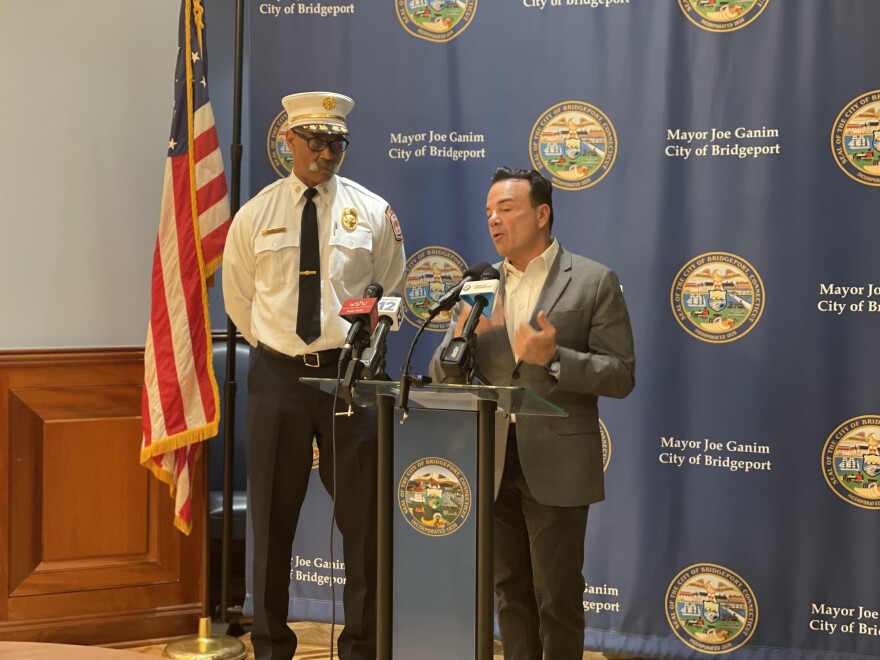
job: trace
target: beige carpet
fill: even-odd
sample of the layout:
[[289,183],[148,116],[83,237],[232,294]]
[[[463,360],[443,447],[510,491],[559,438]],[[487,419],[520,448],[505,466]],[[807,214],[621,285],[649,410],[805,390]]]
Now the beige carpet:
[[[295,660],[330,660],[329,646],[331,625],[309,622],[301,623],[291,623],[290,627],[296,632],[299,642]],[[128,650],[150,655],[161,656],[164,646],[149,646],[130,649]],[[604,656],[600,653],[584,652],[583,660],[604,660]],[[248,634],[240,638],[248,649],[248,660],[255,658],[254,657]],[[495,659],[502,660],[500,643],[495,641]],[[338,625],[335,630],[336,636],[342,629]]]
[[109,649],[107,648],[31,642],[0,642],[0,660],[137,660],[137,654],[129,650]]

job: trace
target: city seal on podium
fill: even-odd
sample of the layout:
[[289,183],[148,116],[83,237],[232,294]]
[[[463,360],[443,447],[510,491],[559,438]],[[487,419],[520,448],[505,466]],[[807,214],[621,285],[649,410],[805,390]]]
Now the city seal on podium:
[[617,150],[617,139],[615,129],[606,115],[593,105],[582,101],[565,101],[550,108],[540,116],[533,126],[530,137],[530,151],[531,161],[535,169],[544,173],[555,187],[568,190],[580,190],[594,185],[607,175],[615,161]]
[[763,12],[770,0],[678,0],[679,6],[690,21],[702,29],[712,32],[728,32],[740,29],[754,21]]
[[436,42],[448,42],[460,35],[473,19],[477,6],[477,0],[394,0],[396,13],[399,21],[405,30],[413,36],[423,39]]
[[729,653],[745,644],[755,631],[758,618],[758,605],[751,588],[739,575],[723,567],[712,564],[695,564],[681,571],[671,582],[666,595],[666,611],[667,621],[678,638],[692,649],[709,654]]
[[603,472],[607,470],[611,457],[611,438],[607,428],[603,421],[599,418],[600,438],[602,450],[603,462]]
[[822,470],[826,482],[836,495],[854,506],[880,512],[880,415],[867,415],[850,419],[837,427],[827,439],[822,451]]
[[466,521],[470,512],[472,499],[470,485],[461,470],[454,464],[442,458],[434,457],[426,457],[413,462],[405,471],[399,482],[398,491],[398,499],[401,512],[409,525],[418,532],[428,536],[445,536],[458,530]]
[[696,338],[709,343],[724,343],[739,339],[752,330],[762,314],[765,303],[764,287],[761,279],[754,267],[739,256],[725,252],[704,253],[688,262],[676,275],[670,295],[672,309],[676,319],[683,329]]
[[[467,267],[463,259],[455,252],[446,248],[437,246],[429,246],[418,251],[409,258],[406,265],[406,276],[404,297],[406,304],[405,317],[407,321],[419,328],[427,317],[430,305],[436,302],[451,288],[460,282]],[[426,330],[446,332],[452,313],[445,311],[440,313],[426,325]]]
[[838,114],[833,126],[831,136],[831,149],[838,166],[851,178],[864,185],[880,186],[880,90],[875,90],[855,98]]

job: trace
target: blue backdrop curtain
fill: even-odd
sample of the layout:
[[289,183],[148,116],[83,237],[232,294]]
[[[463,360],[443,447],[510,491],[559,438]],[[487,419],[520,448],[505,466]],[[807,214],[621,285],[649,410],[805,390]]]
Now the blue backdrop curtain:
[[[605,502],[591,508],[584,573],[587,648],[655,657],[686,658],[728,653],[745,658],[860,658],[880,655],[878,560],[880,541],[880,406],[876,361],[880,281],[875,254],[880,236],[880,68],[876,50],[880,5],[876,0],[391,0],[311,1],[269,0],[248,3],[251,193],[286,173],[281,97],[290,92],[327,89],[356,99],[343,173],[388,199],[402,224],[409,261],[407,324],[391,341],[389,374],[396,377],[426,300],[458,277],[469,262],[497,260],[485,223],[485,198],[492,172],[499,165],[539,169],[554,181],[555,235],[566,248],[610,265],[620,276],[632,318],[637,352],[637,387],[626,400],[600,402],[607,454]],[[329,502],[315,478],[294,551],[310,563],[293,567],[291,617],[329,620]],[[438,322],[420,341],[412,364],[423,372],[444,326]],[[453,568],[420,574],[418,582],[471,580]]]

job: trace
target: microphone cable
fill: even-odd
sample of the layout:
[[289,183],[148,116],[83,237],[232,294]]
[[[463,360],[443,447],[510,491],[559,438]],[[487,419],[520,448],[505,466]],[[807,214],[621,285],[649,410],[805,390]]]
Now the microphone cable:
[[335,639],[336,609],[335,586],[334,536],[337,490],[337,462],[336,439],[336,407],[340,399],[340,387],[342,376],[342,363],[337,361],[337,374],[332,406],[331,444],[332,450],[332,484],[329,549],[330,555],[331,616],[331,624],[329,644],[329,656],[330,660],[334,658]]
[[410,345],[402,370],[402,375],[405,379],[409,374],[411,360],[414,350],[414,348],[420,336],[424,330],[428,322],[432,321],[432,317],[427,317],[419,327]]
[[[410,345],[402,370],[402,374],[399,383],[398,399],[397,404],[402,412],[400,423],[402,425],[408,416],[408,401],[410,385],[411,385],[409,373],[411,360],[416,343],[427,325],[435,316],[428,315],[419,327]],[[420,377],[422,382],[431,382],[427,377]]]
[[[334,648],[336,644],[335,635],[336,615],[334,541],[334,531],[337,497],[337,466],[336,419],[337,415],[336,408],[340,400],[340,387],[342,379],[342,367],[343,361],[342,357],[345,353],[344,346],[337,362],[337,372],[331,411],[332,416],[331,433],[332,469],[332,476],[331,511],[329,533],[331,603],[331,625],[329,643],[329,656],[330,660],[335,657]],[[376,294],[380,297],[383,292],[381,285],[372,282],[364,291],[365,297],[371,298],[377,296],[365,294]],[[349,360],[353,353],[349,353]]]

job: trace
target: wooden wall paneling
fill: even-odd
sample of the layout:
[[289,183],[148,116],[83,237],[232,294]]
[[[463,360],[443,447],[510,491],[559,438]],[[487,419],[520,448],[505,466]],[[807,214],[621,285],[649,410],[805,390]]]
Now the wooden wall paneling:
[[9,477],[11,472],[9,468],[10,460],[8,437],[9,404],[8,395],[8,372],[0,368],[0,622],[8,620],[8,594],[10,579],[9,530],[9,518],[8,493],[10,489]]
[[34,560],[38,551],[34,546],[39,530],[33,528],[39,524],[36,512],[40,506],[39,495],[36,491],[35,479],[39,468],[34,450],[39,444],[39,430],[34,419],[25,406],[17,397],[9,396],[9,476],[8,480],[9,514],[8,518],[9,534],[9,579],[8,590],[10,594],[35,568]]
[[0,353],[0,477],[6,477],[7,489],[0,489],[0,537],[9,541],[0,547],[0,639],[89,643],[108,643],[193,633],[205,605],[203,470],[196,470],[194,532],[186,538],[173,527],[173,502],[168,488],[138,464],[141,436],[140,414],[143,350],[129,350],[16,353]]

